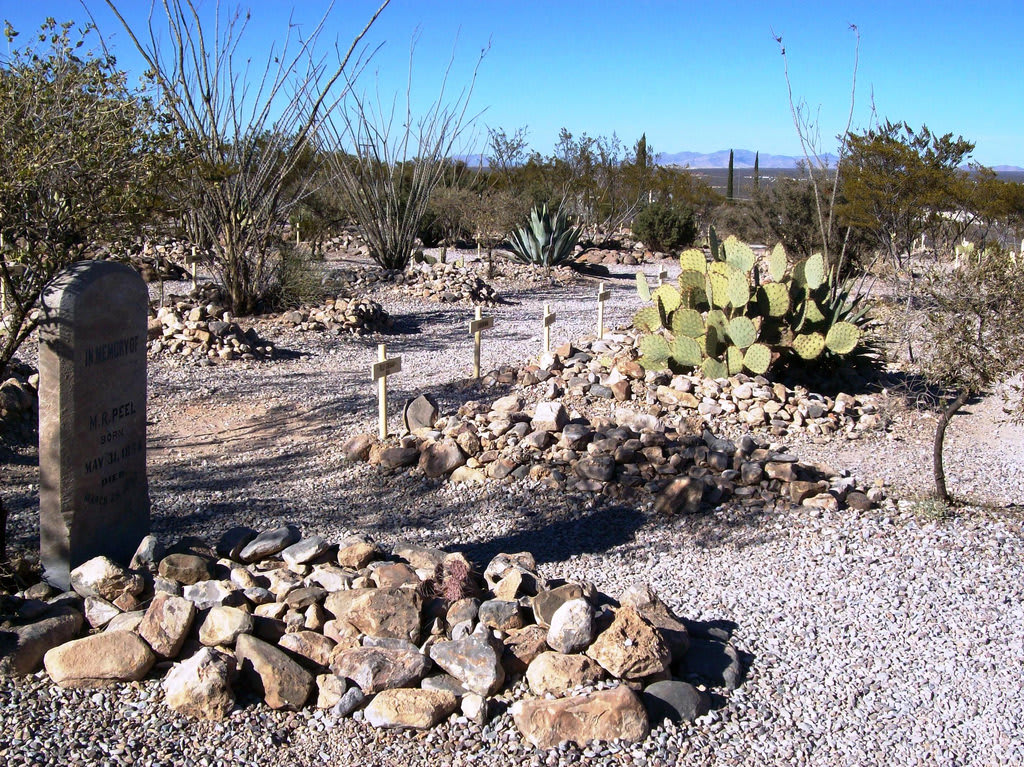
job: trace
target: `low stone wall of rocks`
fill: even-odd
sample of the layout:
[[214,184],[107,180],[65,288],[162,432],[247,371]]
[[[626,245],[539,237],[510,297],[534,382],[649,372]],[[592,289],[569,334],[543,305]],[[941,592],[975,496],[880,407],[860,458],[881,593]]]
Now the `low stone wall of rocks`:
[[0,384],[0,437],[11,435],[20,438],[29,438],[34,434],[37,421],[39,375],[32,367],[13,361],[10,367],[10,376]]
[[648,587],[641,584],[612,600],[589,584],[545,580],[530,553],[499,554],[479,574],[463,555],[399,543],[389,552],[363,535],[333,543],[290,526],[262,532],[237,527],[210,548],[193,538],[166,551],[153,536],[145,538],[127,570],[100,556],[71,571],[72,592],[56,594],[44,583],[15,596],[0,596],[0,670],[23,675],[43,667],[56,685],[78,688],[98,687],[162,675],[165,704],[187,715],[215,720],[227,718],[243,688],[273,708],[295,710],[311,704],[345,717],[355,713],[373,727],[427,729],[457,712],[481,724],[508,706],[524,739],[541,748],[599,740],[641,741],[661,719],[692,720],[709,712],[709,691],[736,689],[745,670],[727,635],[681,619]]
[[148,328],[148,350],[151,355],[173,356],[209,364],[216,360],[227,361],[239,359],[248,360],[272,359],[276,350],[271,342],[260,337],[254,328],[243,329],[223,307],[212,304],[199,304],[185,299],[168,306],[159,307],[149,319]]
[[348,298],[339,296],[325,299],[323,303],[317,306],[305,306],[282,313],[278,319],[283,324],[301,331],[326,332],[341,335],[347,333],[355,335],[363,335],[375,332],[382,332],[391,328],[393,321],[387,311],[378,302],[365,298]]

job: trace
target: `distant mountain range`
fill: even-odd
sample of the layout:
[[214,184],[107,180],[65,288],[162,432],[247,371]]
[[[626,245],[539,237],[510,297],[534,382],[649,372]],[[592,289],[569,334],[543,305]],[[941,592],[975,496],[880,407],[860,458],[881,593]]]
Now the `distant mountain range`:
[[[728,167],[729,149],[708,153],[686,151],[658,154],[656,161],[657,165],[685,167],[697,170],[702,169],[724,169]],[[758,159],[759,169],[795,169],[799,163],[804,161],[803,157],[761,153]],[[753,169],[756,152],[737,148],[734,152],[734,169]],[[455,159],[465,161],[471,168],[488,167],[487,158],[479,154],[456,156]],[[992,168],[995,172],[1009,173],[1024,172],[1024,168],[1012,165],[999,165]],[[832,166],[838,158],[833,154],[827,154],[822,157]]]

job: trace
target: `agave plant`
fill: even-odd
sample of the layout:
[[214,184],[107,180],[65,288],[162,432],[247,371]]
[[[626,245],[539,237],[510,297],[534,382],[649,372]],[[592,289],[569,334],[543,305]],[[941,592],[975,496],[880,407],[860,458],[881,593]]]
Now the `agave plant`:
[[535,205],[531,211],[530,224],[513,232],[510,239],[514,260],[521,263],[539,265],[548,268],[572,262],[575,247],[582,231],[580,227],[571,227],[566,216],[560,210],[553,217],[545,204],[541,206]]

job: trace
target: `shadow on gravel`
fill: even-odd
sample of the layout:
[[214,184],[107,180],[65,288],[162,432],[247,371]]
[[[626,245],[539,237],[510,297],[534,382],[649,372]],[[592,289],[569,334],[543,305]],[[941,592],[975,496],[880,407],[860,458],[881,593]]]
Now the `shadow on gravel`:
[[580,554],[601,553],[632,540],[636,532],[646,521],[646,517],[634,509],[622,506],[605,506],[585,516],[553,521],[545,525],[525,528],[510,534],[486,540],[453,547],[466,555],[472,562],[487,563],[497,554],[530,551],[538,563],[554,563],[563,561]]

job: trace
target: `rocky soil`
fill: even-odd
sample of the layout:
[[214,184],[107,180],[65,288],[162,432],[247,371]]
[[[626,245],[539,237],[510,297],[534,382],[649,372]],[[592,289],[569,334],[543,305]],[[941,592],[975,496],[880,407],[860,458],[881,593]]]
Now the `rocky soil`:
[[[0,679],[0,705],[7,734],[0,753],[7,764],[87,763],[138,764],[570,764],[586,759],[595,764],[1008,764],[1024,762],[1020,670],[1024,664],[1024,555],[1019,505],[1024,504],[1024,431],[1002,422],[999,398],[981,400],[955,421],[948,438],[947,461],[951,490],[976,502],[952,515],[927,501],[932,417],[907,407],[896,393],[872,393],[884,418],[854,439],[802,429],[763,433],[774,449],[849,472],[863,489],[884,485],[888,500],[865,511],[772,504],[752,507],[726,500],[697,514],[665,517],[652,511],[653,495],[625,499],[571,484],[555,488],[530,477],[470,484],[346,461],[341,447],[352,435],[375,430],[376,396],[368,375],[379,342],[403,357],[403,371],[389,380],[392,403],[428,391],[448,416],[470,400],[491,401],[517,391],[536,397],[545,382],[522,387],[511,370],[478,385],[470,381],[472,308],[466,303],[432,303],[383,284],[361,296],[380,303],[392,319],[391,333],[361,335],[315,332],[275,319],[257,320],[254,328],[275,347],[273,359],[216,360],[210,367],[170,354],[151,361],[149,457],[155,535],[170,543],[187,534],[211,539],[239,524],[261,529],[291,523],[335,541],[362,532],[389,546],[403,540],[463,552],[476,563],[502,552],[531,551],[544,577],[588,581],[607,594],[619,594],[635,582],[648,583],[678,615],[724,629],[750,661],[746,681],[693,723],[659,724],[642,744],[600,743],[537,750],[521,737],[508,711],[481,725],[457,714],[427,733],[382,730],[314,708],[285,714],[244,698],[224,723],[198,722],[166,709],[158,679],[99,690],[64,690],[43,675]],[[514,274],[489,280],[504,302],[484,310],[496,323],[483,337],[483,370],[519,367],[540,353],[543,303],[558,314],[552,343],[578,342],[594,333],[597,279],[561,275],[517,284]],[[38,541],[36,452],[29,447],[5,452],[3,502],[12,513],[8,534],[14,547],[31,549]],[[609,265],[608,327],[626,324],[639,303],[632,285],[633,267]],[[652,278],[664,264],[672,275],[678,266],[668,261],[642,266]]]

